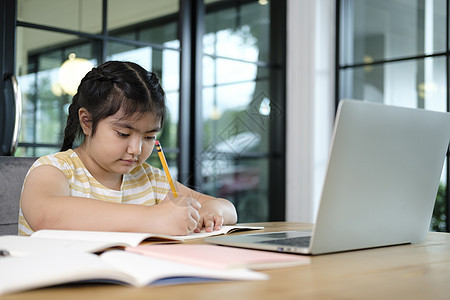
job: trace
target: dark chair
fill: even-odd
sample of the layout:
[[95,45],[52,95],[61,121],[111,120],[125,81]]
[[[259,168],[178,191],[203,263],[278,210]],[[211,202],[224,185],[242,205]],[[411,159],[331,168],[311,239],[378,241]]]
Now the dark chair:
[[18,220],[20,196],[24,179],[29,168],[37,158],[23,157],[0,156],[0,235],[18,235]]

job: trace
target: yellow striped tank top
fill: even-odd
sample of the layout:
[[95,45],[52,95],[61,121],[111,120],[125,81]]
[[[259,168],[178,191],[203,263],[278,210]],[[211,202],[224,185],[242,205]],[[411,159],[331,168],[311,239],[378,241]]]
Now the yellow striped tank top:
[[[46,156],[41,157],[33,164],[28,172],[41,165],[50,165],[54,166],[62,171],[68,180],[72,197],[73,196],[89,198],[111,202],[122,203],[148,205],[154,205],[162,201],[165,197],[170,188],[168,181],[162,171],[145,163],[136,167],[127,174],[124,174],[120,191],[110,189],[105,187],[95,179],[85,167],[76,153],[71,149],[66,151]],[[20,207],[19,216],[19,235],[29,235],[34,232],[26,221]]]

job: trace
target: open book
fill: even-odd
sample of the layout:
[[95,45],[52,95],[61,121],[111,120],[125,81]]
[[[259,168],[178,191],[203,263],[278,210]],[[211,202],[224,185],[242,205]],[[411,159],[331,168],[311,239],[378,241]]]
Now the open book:
[[74,250],[86,252],[99,252],[110,248],[119,247],[136,246],[143,242],[181,242],[194,239],[199,239],[211,236],[226,234],[241,230],[246,230],[261,229],[264,227],[239,225],[233,225],[231,226],[223,226],[220,231],[194,233],[184,236],[174,236],[158,234],[125,232],[82,231],[68,230],[43,230],[37,231],[29,237],[17,236],[0,236],[0,246],[1,250],[8,250],[12,256],[21,256],[36,253],[46,253],[50,251],[70,250]]
[[19,257],[8,257],[0,258],[0,295],[10,293],[32,289],[69,283],[88,282],[104,282],[122,284],[139,287],[151,285],[164,285],[223,280],[263,280],[268,279],[268,275],[244,269],[222,270],[210,269],[152,258],[120,250],[110,250],[99,255],[83,252],[71,252],[71,251]]

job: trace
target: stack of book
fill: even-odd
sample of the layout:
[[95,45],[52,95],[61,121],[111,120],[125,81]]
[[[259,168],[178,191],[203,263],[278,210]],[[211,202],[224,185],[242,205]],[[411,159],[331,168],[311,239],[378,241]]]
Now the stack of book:
[[257,270],[306,264],[310,262],[308,257],[286,254],[203,244],[181,244],[186,241],[208,237],[213,235],[226,234],[238,230],[262,229],[262,227],[236,226],[224,226],[221,231],[195,233],[185,236],[172,236],[138,233],[48,230],[37,231],[31,237],[11,236],[0,236],[0,251],[5,256],[0,257],[0,295],[26,290],[70,283],[95,282],[108,282],[138,287],[205,282],[206,281],[267,280],[270,276]]

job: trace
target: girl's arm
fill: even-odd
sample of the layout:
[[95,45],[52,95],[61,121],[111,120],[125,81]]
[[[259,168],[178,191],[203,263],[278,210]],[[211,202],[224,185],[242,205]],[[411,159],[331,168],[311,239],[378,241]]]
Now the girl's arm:
[[33,230],[48,229],[88,230],[103,231],[117,231],[161,233],[175,235],[185,235],[195,230],[200,219],[199,211],[201,205],[194,199],[180,199],[183,205],[177,205],[167,199],[158,205],[150,206],[107,202],[88,198],[70,196],[69,184],[64,174],[57,168],[47,165],[34,168],[29,174],[25,182],[21,198],[21,206],[25,218]]
[[235,224],[237,221],[237,214],[234,205],[228,200],[221,198],[217,198],[197,192],[185,186],[180,183],[176,182],[179,197],[186,197],[196,199],[201,204],[200,213],[200,219],[198,223],[198,227],[194,232],[199,232],[204,227],[207,232],[210,232],[214,230],[220,230],[223,224]]

